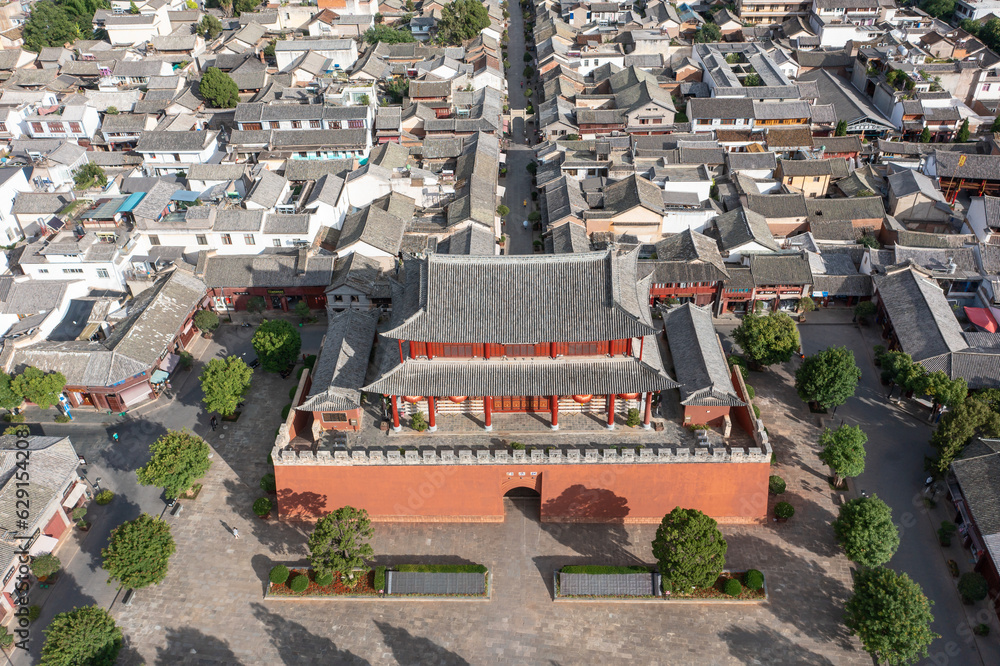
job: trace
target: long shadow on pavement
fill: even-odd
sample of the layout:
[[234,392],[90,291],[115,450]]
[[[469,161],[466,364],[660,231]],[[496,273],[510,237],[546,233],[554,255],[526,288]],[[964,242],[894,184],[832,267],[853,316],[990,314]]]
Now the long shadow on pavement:
[[386,623],[375,620],[375,624],[382,633],[385,643],[392,651],[396,662],[404,666],[411,664],[433,664],[443,666],[468,666],[469,662],[460,656],[440,646],[426,638],[414,636],[401,627],[394,627]]
[[733,625],[719,632],[718,637],[726,642],[731,655],[743,664],[780,663],[795,664],[799,666],[834,666],[830,660],[797,644],[770,628],[763,626],[749,628]]
[[166,646],[157,648],[156,664],[166,666],[178,664],[219,665],[238,665],[243,663],[232,651],[228,643],[217,638],[205,634],[194,627],[190,627],[170,628],[165,629]]
[[226,504],[232,512],[244,519],[250,524],[253,537],[273,554],[286,556],[301,555],[305,553],[304,545],[308,535],[307,530],[311,529],[311,524],[269,519],[261,520],[252,511],[253,502],[265,493],[233,479],[225,479],[222,484],[226,492]]
[[351,664],[366,665],[370,662],[346,650],[339,649],[330,639],[315,635],[303,626],[269,610],[260,603],[252,603],[251,609],[255,617],[269,635],[271,644],[275,647],[283,662],[288,666],[299,666],[303,664]]

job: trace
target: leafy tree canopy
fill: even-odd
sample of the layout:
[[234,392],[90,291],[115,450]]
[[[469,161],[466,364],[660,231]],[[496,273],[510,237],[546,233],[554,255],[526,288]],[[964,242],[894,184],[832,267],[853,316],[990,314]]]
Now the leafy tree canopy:
[[954,13],[955,5],[955,0],[924,0],[919,7],[931,16],[938,18],[945,18],[949,17]]
[[199,93],[210,105],[216,108],[235,108],[239,100],[239,90],[234,80],[226,73],[215,67],[209,67],[203,76],[199,84]]
[[917,385],[916,390],[933,399],[935,404],[941,404],[951,409],[964,401],[968,394],[968,386],[965,378],[950,379],[948,375],[939,370],[932,373],[926,373],[920,379]]
[[65,386],[66,380],[62,373],[55,372],[46,374],[38,368],[28,367],[22,373],[13,379],[12,386],[13,390],[42,409],[47,409],[51,406],[58,403],[59,396]]
[[437,26],[437,40],[443,44],[458,45],[465,41],[476,37],[485,28],[489,26],[491,22],[485,5],[475,0],[454,0],[456,1],[446,5],[442,10],[442,14]]
[[197,328],[202,331],[206,331],[210,332],[216,330],[220,324],[220,320],[218,314],[210,310],[200,310],[194,314],[193,320]]
[[301,339],[298,329],[286,320],[273,320],[261,324],[257,329],[252,339],[252,344],[259,358],[264,369],[271,372],[279,372],[287,368],[298,357],[301,347]]
[[691,587],[706,588],[714,584],[725,565],[727,543],[718,529],[716,521],[698,510],[676,508],[665,516],[658,528],[652,544],[653,555],[657,558],[665,590],[678,591],[689,591]]
[[373,535],[373,531],[369,517],[365,510],[344,506],[320,519],[309,538],[310,563],[318,574],[340,573],[344,577],[353,579],[353,569],[366,567],[366,561],[374,558],[374,551],[369,542]]
[[77,169],[73,175],[75,185],[77,189],[83,190],[95,186],[95,185],[102,188],[107,185],[108,180],[104,170],[99,164],[88,162]]
[[846,400],[854,395],[861,373],[855,362],[853,353],[845,347],[830,347],[806,358],[796,373],[795,386],[800,398],[808,402],[815,402],[825,409],[843,404]]
[[825,429],[821,435],[819,441],[822,450],[819,455],[820,460],[829,466],[834,470],[838,485],[845,477],[856,477],[864,471],[866,454],[865,445],[868,440],[866,434],[857,426],[851,426],[845,424],[836,429]]
[[970,137],[969,121],[967,117],[962,123],[959,130],[956,135],[955,142],[960,143],[968,142]]
[[89,666],[111,666],[115,663],[122,644],[122,632],[108,612],[99,606],[87,606],[56,615],[45,631],[46,638],[42,648],[40,666],[78,666],[82,664]]
[[81,35],[79,26],[75,21],[73,16],[60,6],[49,0],[43,0],[32,5],[31,14],[23,27],[22,34],[25,50],[39,52],[43,47],[61,46],[74,43]]
[[695,41],[699,43],[716,43],[722,41],[722,35],[721,28],[717,25],[713,23],[705,23],[699,27],[695,34]]
[[24,396],[14,388],[13,378],[6,373],[0,371],[0,408],[11,410],[21,405]]
[[197,27],[197,34],[203,37],[207,40],[213,39],[221,33],[223,28],[221,21],[211,14],[205,14]]
[[839,120],[836,127],[835,132],[835,136],[845,136],[847,133],[847,120]]
[[398,29],[382,24],[378,24],[367,30],[363,36],[364,41],[369,44],[375,44],[381,42],[389,44],[416,42],[410,30],[406,29]]
[[162,582],[166,576],[170,558],[176,548],[168,523],[143,512],[137,519],[122,524],[111,531],[108,547],[102,549],[103,567],[109,574],[108,582],[117,581],[121,587],[138,589]]
[[205,441],[193,434],[183,431],[170,430],[151,445],[152,457],[148,463],[137,470],[137,478],[142,485],[153,485],[163,487],[167,498],[173,499],[190,488],[196,480],[202,477],[212,464],[208,457],[209,447]]
[[203,402],[208,411],[218,412],[224,416],[230,416],[235,412],[239,403],[249,388],[253,371],[242,359],[236,356],[231,356],[224,358],[215,358],[209,361],[199,379],[204,393]]
[[865,649],[874,655],[879,662],[883,661],[893,665],[912,663],[927,656],[929,645],[939,636],[931,630],[932,620],[931,603],[924,594],[921,587],[905,574],[898,574],[883,567],[860,570],[855,579],[854,594],[845,606],[845,623],[852,633],[858,635]]
[[938,451],[938,458],[932,462],[932,469],[939,473],[945,473],[954,459],[958,457],[971,440],[976,436],[987,437],[1000,437],[1000,415],[979,395],[966,399],[943,416],[931,438],[931,445]]
[[848,558],[853,562],[866,567],[876,567],[888,562],[897,550],[900,542],[898,531],[892,520],[891,508],[876,495],[852,499],[840,507],[838,518],[833,523],[834,531]]
[[747,358],[757,364],[765,366],[789,361],[792,355],[799,347],[799,336],[794,322],[786,313],[773,312],[765,316],[761,316],[755,313],[747,313],[741,324],[733,333],[734,340],[739,344]]

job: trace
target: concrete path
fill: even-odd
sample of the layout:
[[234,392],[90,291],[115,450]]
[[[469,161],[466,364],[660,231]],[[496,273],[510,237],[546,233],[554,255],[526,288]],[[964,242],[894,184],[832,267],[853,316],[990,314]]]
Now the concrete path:
[[509,3],[510,19],[508,30],[509,40],[507,58],[511,65],[507,72],[508,100],[512,115],[510,128],[511,136],[510,145],[507,151],[507,167],[505,203],[510,210],[505,227],[507,242],[505,249],[506,254],[533,254],[534,231],[522,227],[532,210],[537,210],[537,204],[531,200],[531,175],[526,168],[535,158],[535,152],[526,144],[527,136],[523,112],[526,107],[523,84],[524,25],[520,4],[513,0]]
[[[957,579],[952,578],[945,562],[955,558],[963,572],[970,570],[968,551],[963,550],[957,540],[949,549],[941,549],[935,533],[942,520],[953,518],[947,498],[941,494],[935,511],[925,508],[921,492],[926,474],[923,467],[924,457],[933,451],[928,444],[932,429],[918,409],[919,418],[885,400],[888,389],[880,384],[878,370],[872,363],[872,346],[882,343],[874,326],[861,328],[851,323],[851,311],[832,309],[808,314],[808,323],[798,326],[806,355],[834,345],[848,346],[863,374],[855,397],[839,408],[831,421],[835,428],[843,422],[861,427],[869,437],[865,472],[852,483],[848,499],[863,493],[876,494],[891,506],[901,537],[900,548],[887,566],[906,573],[923,587],[925,593],[934,603],[934,630],[942,636],[932,646],[927,664],[1000,664],[1000,624],[983,603],[968,607],[962,604],[956,588]],[[993,628],[989,637],[979,639],[971,633],[971,625],[986,622]],[[807,462],[823,472],[827,469],[815,458]]]

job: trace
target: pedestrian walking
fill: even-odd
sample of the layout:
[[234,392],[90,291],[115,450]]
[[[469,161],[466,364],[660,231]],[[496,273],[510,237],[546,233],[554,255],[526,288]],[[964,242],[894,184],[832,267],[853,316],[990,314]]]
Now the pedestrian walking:
[[235,527],[232,528],[232,533],[235,538],[238,539],[240,538],[239,535],[238,529]]
[[212,416],[210,422],[211,427],[213,431],[215,431],[217,427],[217,418],[214,416]]
[[120,441],[119,440],[119,434],[116,432],[115,431],[112,435],[113,440],[116,442]]

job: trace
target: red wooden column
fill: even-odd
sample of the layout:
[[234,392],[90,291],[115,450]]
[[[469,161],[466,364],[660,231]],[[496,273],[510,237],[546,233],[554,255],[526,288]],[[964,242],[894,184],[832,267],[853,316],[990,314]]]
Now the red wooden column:
[[615,428],[614,421],[615,394],[609,394],[607,397],[607,408],[608,412],[607,429],[612,430]]
[[393,431],[398,432],[401,430],[397,400],[397,396],[394,395],[390,396],[392,413],[393,423]]
[[645,400],[645,407],[643,425],[643,429],[651,429],[651,401],[652,391],[646,393]]
[[437,430],[435,414],[436,408],[436,401],[435,397],[427,396],[429,416],[428,418],[429,428],[428,427],[429,432],[434,432]]
[[491,420],[493,399],[492,396],[484,396],[485,431],[492,431],[492,425]]
[[558,396],[550,396],[551,420],[551,430],[559,430],[558,419]]

